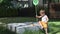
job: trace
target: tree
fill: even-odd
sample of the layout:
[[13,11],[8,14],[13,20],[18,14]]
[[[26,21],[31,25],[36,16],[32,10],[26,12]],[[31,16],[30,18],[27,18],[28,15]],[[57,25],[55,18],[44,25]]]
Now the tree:
[[4,2],[2,1],[4,0],[0,0],[0,3]]
[[11,6],[12,4],[11,5],[11,0],[0,0],[0,6],[6,8]]

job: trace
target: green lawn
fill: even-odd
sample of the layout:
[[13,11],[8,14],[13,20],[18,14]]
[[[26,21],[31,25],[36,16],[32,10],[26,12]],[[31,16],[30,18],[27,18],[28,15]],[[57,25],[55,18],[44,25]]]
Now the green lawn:
[[0,22],[7,23],[15,23],[26,22],[35,22],[36,20],[36,18],[32,17],[7,17],[9,18],[5,17],[7,18],[0,18]]
[[[0,18],[0,22],[5,23],[15,23],[26,22],[36,22],[37,21],[36,18],[32,17],[7,17],[3,18]],[[58,22],[56,21],[60,22],[60,19],[49,19],[49,22]]]
[[[15,18],[9,17],[11,18],[0,18],[0,22],[5,23],[12,23],[16,22],[14,23],[23,22],[36,22],[36,19],[32,17],[33,18],[29,17],[13,17]],[[60,34],[60,21],[54,19],[52,20],[50,19],[49,23],[48,21],[49,29],[49,34]],[[8,30],[3,27],[0,26],[0,34],[15,34],[15,33]],[[44,32],[40,31],[42,30],[31,32],[33,31],[29,31],[27,30],[23,33],[26,34],[44,34]]]
[[60,34],[60,22],[49,22],[49,26],[50,32],[48,33],[55,34]]

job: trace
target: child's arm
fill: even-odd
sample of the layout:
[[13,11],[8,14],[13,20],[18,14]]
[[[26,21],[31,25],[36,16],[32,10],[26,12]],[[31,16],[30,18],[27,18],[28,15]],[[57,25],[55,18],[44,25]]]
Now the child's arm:
[[49,19],[47,16],[46,20],[46,24],[49,20]]
[[43,16],[36,16],[36,18],[41,18]]

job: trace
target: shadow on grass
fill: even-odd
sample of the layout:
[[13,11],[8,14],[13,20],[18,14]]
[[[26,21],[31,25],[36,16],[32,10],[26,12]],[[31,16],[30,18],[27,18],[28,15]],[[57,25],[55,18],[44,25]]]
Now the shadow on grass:
[[3,27],[0,27],[0,34],[17,34],[14,32],[10,31],[7,29]]

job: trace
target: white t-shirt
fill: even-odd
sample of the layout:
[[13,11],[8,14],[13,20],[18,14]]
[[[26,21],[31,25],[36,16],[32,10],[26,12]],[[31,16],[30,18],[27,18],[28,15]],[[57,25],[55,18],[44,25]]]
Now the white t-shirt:
[[44,22],[47,22],[48,20],[48,19],[47,15],[44,15],[41,20]]

